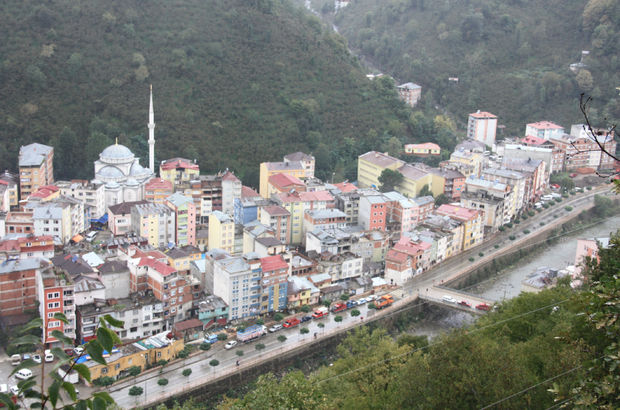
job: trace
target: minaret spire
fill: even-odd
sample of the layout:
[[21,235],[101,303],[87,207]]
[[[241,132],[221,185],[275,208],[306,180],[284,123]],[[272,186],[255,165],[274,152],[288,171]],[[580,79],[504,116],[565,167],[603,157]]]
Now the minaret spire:
[[154,164],[154,144],[155,146],[154,131],[155,126],[154,117],[153,102],[152,87],[152,83],[150,86],[150,96],[149,117],[149,121],[148,125],[149,133],[149,137],[148,141],[149,147],[149,168],[151,172],[155,173]]

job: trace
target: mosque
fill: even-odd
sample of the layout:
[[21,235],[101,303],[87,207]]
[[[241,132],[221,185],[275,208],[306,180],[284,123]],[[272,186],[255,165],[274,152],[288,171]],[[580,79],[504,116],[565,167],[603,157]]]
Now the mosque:
[[155,175],[154,168],[154,130],[155,126],[154,119],[152,89],[151,85],[150,94],[149,121],[148,125],[149,133],[149,168],[145,168],[140,165],[139,160],[127,146],[116,143],[105,148],[99,155],[99,160],[94,162],[95,179],[91,182],[104,184],[106,208],[113,205],[124,202],[144,200],[145,196],[145,184]]

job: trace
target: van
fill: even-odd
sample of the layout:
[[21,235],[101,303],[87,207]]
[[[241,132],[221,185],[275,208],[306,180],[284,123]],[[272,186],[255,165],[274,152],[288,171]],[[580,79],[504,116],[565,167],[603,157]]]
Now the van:
[[85,235],[87,242],[92,242],[98,233],[97,231],[90,231],[89,233]]
[[21,355],[19,354],[16,354],[12,355],[10,359],[11,359],[11,364],[14,366],[18,366],[21,362]]
[[29,369],[24,368],[19,370],[15,373],[15,376],[17,379],[24,380],[30,379],[33,375],[32,371]]
[[444,295],[442,298],[442,301],[449,303],[457,304],[455,303],[457,303],[456,299],[455,299],[448,295]]

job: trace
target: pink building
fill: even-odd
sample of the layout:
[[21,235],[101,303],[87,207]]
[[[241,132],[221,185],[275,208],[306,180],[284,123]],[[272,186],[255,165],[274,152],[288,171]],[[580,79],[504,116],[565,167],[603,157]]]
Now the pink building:
[[175,215],[175,225],[176,227],[175,242],[177,246],[196,245],[196,210],[193,198],[185,196],[177,192],[165,199],[165,205],[174,211]]
[[145,200],[141,201],[125,202],[119,204],[113,205],[108,208],[108,225],[110,230],[114,236],[126,235],[131,229],[132,222],[131,211],[133,207],[143,204],[148,204],[149,202]]
[[598,254],[599,248],[599,242],[603,248],[607,248],[609,246],[609,242],[610,238],[606,238],[598,238],[582,239],[578,239],[577,243],[577,247],[575,257],[575,273],[576,275],[580,274],[583,268],[583,264],[587,258],[599,260]]

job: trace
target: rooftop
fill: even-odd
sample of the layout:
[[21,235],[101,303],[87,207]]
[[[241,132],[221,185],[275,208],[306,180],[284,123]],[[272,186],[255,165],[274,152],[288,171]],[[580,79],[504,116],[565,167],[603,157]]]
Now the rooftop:
[[488,112],[480,111],[478,111],[474,113],[470,113],[469,116],[478,119],[491,119],[496,118],[498,117],[493,114]]
[[297,170],[301,170],[305,169],[300,161],[289,161],[285,162],[265,162],[268,171],[278,171]]
[[346,218],[346,214],[338,209],[332,208],[327,209],[319,210],[311,210],[305,211],[309,216],[315,220],[319,219],[340,218]]
[[253,189],[247,186],[242,186],[241,194],[241,198],[251,198],[260,197],[259,193],[257,192]]
[[14,272],[37,269],[46,267],[51,265],[44,258],[31,258],[19,260],[6,260],[0,263],[0,274],[4,274]]
[[359,156],[359,159],[364,160],[382,168],[386,168],[391,167],[395,165],[398,167],[406,163],[396,158],[390,156],[386,153],[382,153],[375,151],[371,151],[366,153]]
[[143,257],[138,264],[138,266],[147,266],[151,268],[160,273],[164,277],[176,272],[176,270],[172,267],[163,263],[156,259],[151,257]]
[[220,223],[224,223],[233,222],[233,219],[228,215],[220,211],[216,210],[211,213],[211,217],[212,216],[217,219]]
[[109,206],[109,212],[115,215],[128,214],[131,214],[131,209],[137,205],[148,204],[149,202],[145,200],[140,201],[125,202],[114,205]]
[[527,127],[530,127],[542,130],[547,129],[563,129],[563,127],[554,123],[550,121],[538,121],[540,122],[530,123],[526,124]]
[[176,192],[170,196],[166,198],[167,201],[178,208],[188,204],[193,204],[193,199],[190,197],[184,195],[179,192]]
[[344,181],[344,182],[333,184],[335,187],[343,193],[352,192],[357,190],[358,188],[357,186],[347,181]]
[[306,154],[302,152],[295,152],[284,156],[284,160],[287,161],[310,161],[314,160],[314,156]]
[[171,159],[165,160],[161,162],[160,167],[161,170],[185,169],[199,170],[199,165],[192,161],[188,159],[180,158],[173,158]]
[[280,206],[276,205],[272,205],[261,208],[263,209],[261,210],[272,216],[289,216],[290,214],[291,213],[284,208]]
[[396,87],[398,88],[411,90],[415,89],[419,89],[423,88],[421,86],[411,82],[407,82]]
[[45,161],[46,157],[49,153],[53,151],[53,147],[52,147],[37,143],[33,143],[28,145],[20,147],[19,156],[19,167],[39,166]]
[[173,190],[173,186],[172,182],[156,177],[152,177],[145,185],[145,190],[147,191],[158,190],[162,190],[172,192]]
[[281,255],[275,255],[273,256],[265,257],[260,259],[262,271],[264,272],[268,272],[276,270],[280,270],[283,269],[288,270],[289,266],[286,262]]
[[457,206],[448,204],[444,204],[437,208],[436,213],[440,215],[444,215],[456,218],[457,219],[465,221],[473,219],[480,215],[480,211]]
[[296,177],[287,174],[281,173],[276,174],[269,177],[269,183],[279,188],[284,189],[293,186],[300,186],[305,187],[304,183]]

